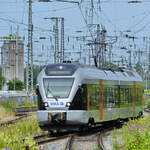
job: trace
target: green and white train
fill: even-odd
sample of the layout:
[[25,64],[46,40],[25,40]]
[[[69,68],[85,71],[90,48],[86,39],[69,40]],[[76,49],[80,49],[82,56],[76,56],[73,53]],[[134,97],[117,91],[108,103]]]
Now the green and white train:
[[100,70],[95,67],[83,65],[75,64],[67,64],[64,63],[60,64],[50,64],[45,67],[41,72],[38,77],[38,86],[36,92],[38,96],[38,110],[37,114],[38,118],[38,122],[40,126],[43,130],[47,130],[51,131],[56,130],[71,128],[80,127],[84,125],[101,123],[115,120],[141,116],[143,111],[143,82],[141,77],[135,71],[125,70],[121,69],[117,71],[109,70]]

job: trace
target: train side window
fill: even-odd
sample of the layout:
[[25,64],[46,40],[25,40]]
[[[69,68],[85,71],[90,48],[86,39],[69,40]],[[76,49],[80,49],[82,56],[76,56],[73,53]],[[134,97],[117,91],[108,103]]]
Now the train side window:
[[125,88],[125,99],[127,105],[129,102],[129,89],[127,88]]
[[107,89],[106,86],[103,90],[103,102],[104,108],[106,106],[107,102]]
[[85,83],[83,86],[82,84],[80,91],[81,89],[81,98],[83,104],[82,107],[85,111],[87,104],[87,85]]
[[90,108],[91,110],[95,109],[93,110],[99,109],[99,85],[98,84],[94,84],[89,86],[91,87],[88,89],[90,89],[89,93],[90,91]]
[[128,88],[120,88],[120,103],[123,104],[128,104],[129,102],[130,93],[129,95],[130,92],[130,89]]
[[132,104],[132,88],[129,88],[129,103]]
[[115,88],[115,104],[118,105],[119,103],[119,98],[118,93],[119,95],[118,88]]
[[87,85],[82,85],[77,91],[75,96],[74,97],[74,98],[71,105],[69,109],[72,110],[76,110],[74,109],[79,110],[86,110],[87,108]]
[[124,89],[120,88],[120,104],[123,104],[123,99],[124,93],[123,95],[123,90]]
[[138,92],[138,88],[136,88],[136,101],[138,105],[139,103],[138,94],[139,96]]

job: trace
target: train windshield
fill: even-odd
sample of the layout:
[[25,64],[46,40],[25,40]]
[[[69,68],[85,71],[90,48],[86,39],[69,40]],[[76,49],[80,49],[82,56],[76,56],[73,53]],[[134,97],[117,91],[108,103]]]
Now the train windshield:
[[70,92],[74,81],[74,78],[45,78],[44,81],[44,85],[46,96],[49,98],[57,98],[62,97],[60,98],[65,98],[69,97]]

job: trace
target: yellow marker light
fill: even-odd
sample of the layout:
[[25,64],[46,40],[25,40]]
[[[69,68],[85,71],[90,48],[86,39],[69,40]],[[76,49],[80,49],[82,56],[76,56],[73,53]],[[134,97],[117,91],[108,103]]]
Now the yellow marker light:
[[52,119],[52,116],[50,112],[48,114],[48,118],[51,122]]
[[63,113],[61,111],[61,120],[63,120]]

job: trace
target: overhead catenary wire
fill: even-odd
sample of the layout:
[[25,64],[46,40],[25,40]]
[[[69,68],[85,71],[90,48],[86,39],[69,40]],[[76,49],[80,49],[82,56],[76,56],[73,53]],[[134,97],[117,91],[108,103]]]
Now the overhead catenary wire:
[[[27,24],[20,22],[9,19],[4,18],[0,17],[0,20],[7,21],[5,22],[10,22],[14,24],[18,24],[26,26],[29,26]],[[53,33],[51,30],[42,28],[37,26],[34,26],[34,28],[42,31],[46,31],[47,32],[48,31]]]
[[142,18],[135,24],[129,27],[129,29],[133,29],[134,28],[143,22],[146,18],[150,16],[150,12],[147,14]]

